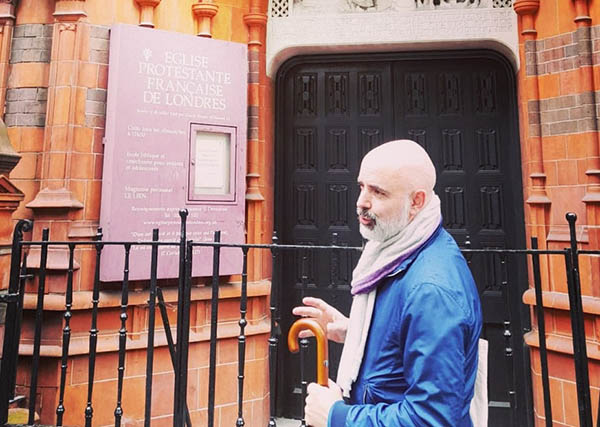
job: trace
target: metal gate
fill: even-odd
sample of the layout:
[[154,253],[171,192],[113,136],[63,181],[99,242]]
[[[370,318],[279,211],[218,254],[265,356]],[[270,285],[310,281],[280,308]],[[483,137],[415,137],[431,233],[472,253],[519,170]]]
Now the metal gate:
[[[80,425],[92,426],[95,411],[108,409],[92,407],[98,334],[104,325],[98,324],[99,294],[99,270],[103,248],[109,245],[123,246],[124,252],[124,267],[121,285],[120,340],[118,364],[114,368],[119,374],[119,386],[114,397],[114,412],[115,427],[121,424],[128,410],[121,405],[123,395],[122,376],[125,366],[127,308],[129,303],[128,252],[136,245],[150,246],[152,267],[149,282],[149,307],[158,305],[168,341],[175,375],[174,388],[173,426],[191,425],[190,408],[187,401],[188,350],[190,317],[191,261],[194,247],[213,247],[213,257],[209,363],[209,379],[202,386],[208,389],[208,425],[212,427],[215,423],[216,345],[218,322],[220,248],[236,248],[242,252],[244,261],[241,273],[241,289],[238,346],[238,372],[236,377],[223,379],[231,384],[237,381],[238,403],[237,426],[256,425],[252,420],[243,418],[243,396],[245,384],[246,321],[248,288],[246,262],[249,250],[267,251],[273,258],[272,289],[270,299],[271,329],[268,341],[270,394],[270,426],[276,426],[276,392],[278,355],[288,353],[281,336],[288,331],[281,328],[281,299],[288,290],[281,278],[284,254],[300,259],[301,271],[306,272],[310,258],[332,259],[331,279],[335,282],[340,271],[338,260],[354,258],[360,251],[359,247],[332,246],[280,245],[275,237],[270,245],[233,244],[221,243],[218,231],[212,243],[186,241],[186,212],[182,211],[181,236],[179,241],[160,241],[158,229],[154,230],[152,242],[102,242],[100,232],[95,241],[78,241],[61,242],[49,241],[48,229],[43,230],[41,241],[23,241],[23,232],[31,228],[32,222],[21,220],[16,227],[13,241],[9,290],[0,297],[0,303],[6,303],[5,334],[0,372],[0,424],[6,424],[9,405],[16,400],[24,401],[29,412],[28,424],[33,424],[36,407],[41,342],[44,329],[43,311],[49,247],[66,247],[69,252],[69,267],[65,280],[61,368],[55,420],[42,420],[45,424],[63,425],[64,414],[74,409],[65,406],[65,381],[72,326],[70,322],[73,299],[73,254],[77,246],[92,246],[96,256],[89,343],[86,407],[80,414]],[[575,214],[568,214],[571,237],[570,247],[563,250],[538,250],[535,238],[531,243],[532,249],[462,249],[471,266],[485,261],[498,266],[500,277],[505,277],[518,259],[531,261],[536,301],[535,311],[540,353],[544,408],[547,426],[552,425],[545,328],[542,303],[540,259],[554,257],[564,264],[569,297],[580,426],[592,426],[591,403],[579,271],[579,257],[600,255],[600,251],[578,250],[575,234]],[[164,301],[156,276],[159,246],[178,246],[180,258],[176,339],[170,335],[171,329],[164,310]],[[16,375],[19,362],[19,346],[26,291],[37,295],[37,307],[27,314],[34,317],[33,351],[26,364],[27,392],[23,397],[15,395]],[[490,357],[499,357],[510,367],[517,348],[526,351],[522,331],[513,329],[511,318],[505,318],[504,344],[500,350],[491,348]],[[152,386],[154,319],[151,314],[146,354],[145,425],[150,425]],[[507,415],[503,420],[507,426],[531,425],[533,412],[527,399],[509,400]],[[303,396],[311,376],[307,368],[312,350],[310,340],[302,340],[300,354],[294,363],[301,374],[296,385]],[[27,268],[27,254],[33,247],[41,250],[41,265],[34,270]],[[506,304],[511,293],[519,293],[507,280],[501,280],[500,289]],[[509,376],[490,371],[490,380],[508,377],[509,385],[514,386],[514,372]],[[309,291],[308,281],[303,280],[303,291]]]

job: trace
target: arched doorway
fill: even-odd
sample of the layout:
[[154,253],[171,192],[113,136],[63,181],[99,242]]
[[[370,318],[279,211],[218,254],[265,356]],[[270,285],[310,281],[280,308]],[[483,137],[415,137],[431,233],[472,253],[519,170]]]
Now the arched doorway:
[[[518,134],[516,92],[513,69],[503,57],[492,51],[445,51],[441,52],[306,56],[290,59],[279,70],[277,84],[275,220],[281,243],[322,245],[331,244],[333,233],[337,233],[337,243],[360,247],[361,240],[355,215],[355,203],[358,193],[356,179],[362,156],[373,147],[391,139],[410,138],[422,145],[433,159],[438,175],[436,190],[441,199],[445,226],[461,246],[468,238],[473,248],[524,248],[524,225],[520,151]],[[515,261],[509,272],[496,266],[497,260],[491,258],[472,265],[484,308],[484,337],[490,340],[490,372],[496,373],[489,387],[491,426],[511,425],[511,414],[527,420],[529,361],[520,339],[528,313],[520,302],[520,296],[527,285],[526,266]],[[338,280],[332,284],[329,273],[331,260],[326,257],[311,257],[303,273],[297,256],[285,259],[282,271],[282,330],[287,331],[292,321],[291,308],[299,304],[302,292],[301,274],[305,274],[306,294],[321,297],[348,314],[350,303],[349,283],[355,259],[341,259]],[[299,416],[301,407],[298,358],[283,350],[279,361],[278,408],[286,416]],[[335,378],[341,347],[330,347],[332,365],[331,376]],[[507,329],[513,332],[511,355],[507,350]]]

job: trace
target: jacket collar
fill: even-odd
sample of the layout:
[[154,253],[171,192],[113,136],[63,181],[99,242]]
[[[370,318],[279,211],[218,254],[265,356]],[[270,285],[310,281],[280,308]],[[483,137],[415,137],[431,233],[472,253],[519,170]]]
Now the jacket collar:
[[441,222],[438,227],[425,243],[411,254],[411,255],[398,265],[398,267],[390,273],[387,277],[391,277],[395,276],[408,269],[408,268],[420,253],[424,249],[430,245],[438,236],[443,228]]

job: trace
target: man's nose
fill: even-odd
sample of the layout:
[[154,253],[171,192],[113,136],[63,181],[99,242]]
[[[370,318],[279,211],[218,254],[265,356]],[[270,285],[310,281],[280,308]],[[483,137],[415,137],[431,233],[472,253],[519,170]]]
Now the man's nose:
[[370,209],[371,205],[369,198],[365,191],[361,191],[359,194],[356,204],[357,208],[364,210],[366,210]]

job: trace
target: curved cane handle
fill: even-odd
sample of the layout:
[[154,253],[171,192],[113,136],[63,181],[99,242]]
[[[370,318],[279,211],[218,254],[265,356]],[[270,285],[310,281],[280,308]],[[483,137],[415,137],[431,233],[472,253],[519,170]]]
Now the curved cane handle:
[[294,322],[290,328],[288,335],[288,347],[291,352],[295,353],[299,351],[298,336],[301,331],[308,329],[313,333],[317,341],[317,382],[323,386],[328,386],[328,348],[327,339],[325,333],[318,322],[316,320],[308,318],[301,318]]

